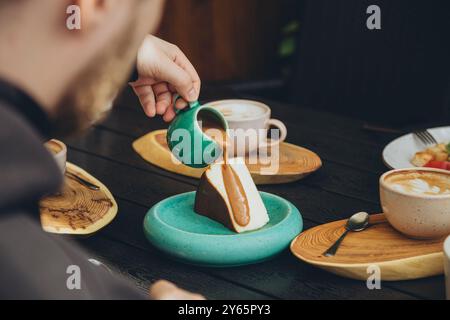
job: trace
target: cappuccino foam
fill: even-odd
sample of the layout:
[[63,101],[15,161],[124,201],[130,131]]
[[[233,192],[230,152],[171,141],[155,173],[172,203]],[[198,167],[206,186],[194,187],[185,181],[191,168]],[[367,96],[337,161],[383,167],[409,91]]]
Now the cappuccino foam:
[[450,195],[450,175],[433,172],[426,172],[413,171],[409,172],[399,172],[388,176],[385,180],[386,182],[392,189],[400,192],[421,195]]
[[247,103],[249,104],[241,103],[224,103],[222,104],[213,105],[213,107],[220,111],[227,120],[237,120],[248,119],[264,115],[268,111],[260,106],[256,104]]
[[55,155],[62,151],[62,147],[56,142],[52,140],[51,140],[46,143],[45,142],[45,147],[53,154]]

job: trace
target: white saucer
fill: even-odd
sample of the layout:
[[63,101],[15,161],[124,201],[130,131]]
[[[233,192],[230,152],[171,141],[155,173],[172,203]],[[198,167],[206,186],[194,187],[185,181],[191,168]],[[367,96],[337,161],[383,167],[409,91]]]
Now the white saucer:
[[[398,138],[387,145],[383,151],[383,162],[389,167],[393,169],[398,169],[414,167],[411,161],[416,152],[426,149],[426,145],[420,141],[417,137],[411,133]],[[428,130],[439,143],[450,143],[450,126],[445,127],[441,127],[429,129]]]

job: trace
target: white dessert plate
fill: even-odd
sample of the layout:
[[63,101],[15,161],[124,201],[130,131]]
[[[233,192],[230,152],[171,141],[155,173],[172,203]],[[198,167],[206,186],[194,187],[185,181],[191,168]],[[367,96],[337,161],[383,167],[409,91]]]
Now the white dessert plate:
[[[383,162],[389,167],[393,169],[401,169],[414,167],[411,161],[416,152],[424,150],[427,146],[411,133],[409,133],[396,139],[387,145],[383,151]],[[450,126],[445,127],[441,127],[429,129],[428,130],[439,143],[450,143]]]

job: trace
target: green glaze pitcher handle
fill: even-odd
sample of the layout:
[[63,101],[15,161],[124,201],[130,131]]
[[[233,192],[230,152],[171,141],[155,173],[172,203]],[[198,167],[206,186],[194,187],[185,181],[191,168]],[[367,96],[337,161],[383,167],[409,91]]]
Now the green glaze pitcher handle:
[[[182,98],[179,94],[175,94],[173,100],[173,107],[177,116],[179,113],[180,112],[184,110],[184,109],[179,110],[179,109],[176,108],[176,104],[179,99],[183,99]],[[190,109],[195,108],[200,106],[199,100],[194,102],[189,102],[188,105]]]
[[[189,103],[187,108],[180,110],[175,110],[176,116],[168,128],[166,141],[169,148],[174,156],[184,164],[193,168],[204,168],[216,160],[221,154],[220,150],[221,148],[216,141],[204,133],[198,122],[199,112],[207,112],[213,114],[217,120],[221,123],[224,129],[228,129],[228,125],[222,114],[217,110],[211,107],[203,106],[197,101]],[[174,96],[174,109],[176,103],[181,97],[177,95]]]

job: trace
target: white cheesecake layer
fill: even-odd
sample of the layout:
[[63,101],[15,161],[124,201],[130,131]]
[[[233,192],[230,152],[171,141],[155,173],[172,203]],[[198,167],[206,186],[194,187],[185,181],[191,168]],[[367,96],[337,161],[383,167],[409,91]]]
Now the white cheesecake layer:
[[[250,223],[246,226],[241,226],[234,221],[234,216],[231,214],[231,218],[237,232],[240,233],[259,229],[266,225],[269,221],[269,217],[265,206],[250,173],[243,159],[241,158],[234,158],[229,160],[229,163],[240,179],[248,200],[250,215]],[[223,179],[222,168],[223,163],[212,164],[206,174],[208,179],[220,194],[227,206],[229,212],[232,213],[230,202],[230,200],[227,195]]]

